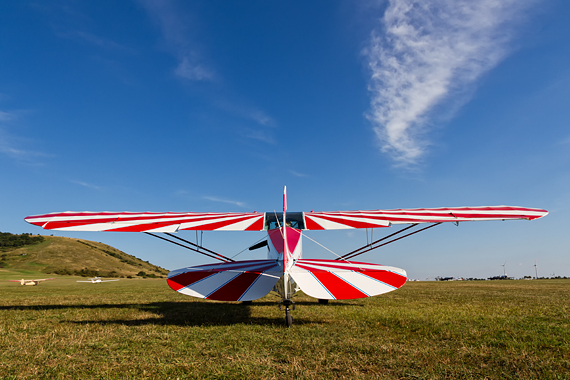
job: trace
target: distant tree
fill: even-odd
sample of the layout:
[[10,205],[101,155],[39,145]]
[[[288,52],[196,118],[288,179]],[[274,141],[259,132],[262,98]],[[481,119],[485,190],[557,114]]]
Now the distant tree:
[[0,248],[18,248],[23,246],[35,244],[40,243],[44,241],[44,236],[33,236],[29,233],[25,233],[18,235],[5,232],[0,232]]

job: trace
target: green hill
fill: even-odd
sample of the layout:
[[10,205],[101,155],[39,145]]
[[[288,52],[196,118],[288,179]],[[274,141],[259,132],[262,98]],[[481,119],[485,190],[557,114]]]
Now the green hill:
[[0,268],[11,270],[21,270],[35,271],[50,274],[113,277],[132,277],[136,276],[149,277],[164,277],[169,271],[104,244],[86,240],[62,237],[31,235],[27,239],[25,236],[2,233],[4,239],[0,244]]

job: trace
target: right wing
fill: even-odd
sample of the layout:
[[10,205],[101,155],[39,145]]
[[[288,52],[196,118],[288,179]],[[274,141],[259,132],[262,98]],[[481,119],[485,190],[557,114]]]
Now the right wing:
[[501,220],[525,219],[530,220],[537,219],[548,214],[547,210],[532,208],[505,206],[484,206],[480,207],[423,208],[411,209],[376,210],[338,211],[332,212],[304,212],[305,222],[305,230],[350,229],[367,228],[388,227],[394,224],[428,223]]
[[205,230],[260,231],[264,229],[264,219],[265,213],[203,213],[181,212],[166,212],[162,213],[154,212],[60,212],[26,217],[25,221],[48,230],[75,231],[106,231],[129,232],[176,232],[180,230]]

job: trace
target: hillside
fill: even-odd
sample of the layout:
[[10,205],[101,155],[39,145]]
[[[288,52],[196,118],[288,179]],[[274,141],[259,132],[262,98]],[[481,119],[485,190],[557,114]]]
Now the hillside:
[[43,241],[36,243],[15,248],[11,247],[1,247],[0,252],[0,267],[8,269],[21,270],[31,270],[38,271],[48,274],[116,277],[132,277],[136,276],[155,277],[162,277],[167,275],[167,270],[141,260],[105,244],[81,239],[49,236],[43,236]]

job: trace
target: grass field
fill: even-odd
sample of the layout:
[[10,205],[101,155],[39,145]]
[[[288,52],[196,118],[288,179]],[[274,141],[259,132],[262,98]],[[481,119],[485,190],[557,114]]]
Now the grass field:
[[[277,310],[277,296],[270,295],[249,305],[204,301],[181,295],[169,289],[165,280],[137,279],[99,284],[77,284],[75,278],[64,277],[35,286],[21,286],[16,283],[0,281],[0,379],[74,379],[207,378],[270,379],[313,378],[446,379],[570,379],[570,280],[451,282],[410,282],[397,291],[369,299],[332,302],[325,306],[306,296],[296,297],[295,323],[289,330],[283,326],[284,313]],[[5,279],[11,274],[3,273],[0,278]]]

